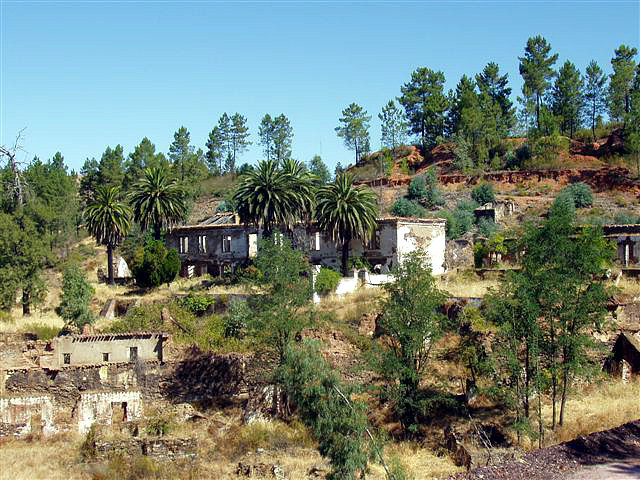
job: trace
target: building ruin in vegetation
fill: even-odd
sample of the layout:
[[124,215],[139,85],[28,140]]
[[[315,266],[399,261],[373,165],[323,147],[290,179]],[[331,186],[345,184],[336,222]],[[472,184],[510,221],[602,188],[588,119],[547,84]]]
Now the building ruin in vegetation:
[[[261,231],[256,227],[240,224],[237,216],[232,213],[215,214],[198,224],[176,227],[167,234],[166,244],[179,252],[182,262],[181,275],[186,276],[198,276],[208,273],[218,277],[247,264],[257,253]],[[408,255],[419,249],[425,251],[434,274],[445,273],[445,219],[416,219],[389,217],[380,219],[372,237],[367,241],[355,239],[350,242],[350,258],[361,257],[381,273],[388,273]],[[298,223],[289,233],[294,247],[306,253],[312,265],[340,269],[340,245],[326,233],[319,230],[314,223],[306,224]]]
[[630,224],[626,225],[604,225],[603,230],[604,236],[614,243],[616,247],[617,256],[617,262],[624,275],[631,276],[640,276],[640,224]]

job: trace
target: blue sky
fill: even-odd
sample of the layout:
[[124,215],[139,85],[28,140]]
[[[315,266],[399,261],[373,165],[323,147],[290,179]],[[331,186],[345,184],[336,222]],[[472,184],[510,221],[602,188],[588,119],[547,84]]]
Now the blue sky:
[[0,144],[11,144],[19,130],[26,127],[21,159],[28,161],[36,154],[45,160],[60,150],[71,168],[79,169],[87,156],[99,159],[106,146],[122,145],[127,153],[146,135],[165,154],[175,132],[182,124],[190,130],[193,144],[204,148],[206,137],[223,112],[239,112],[247,116],[254,144],[239,161],[253,163],[263,157],[256,130],[264,113],[288,115],[294,129],[293,156],[306,162],[317,153],[332,167],[339,161],[344,165],[353,162],[353,155],[333,132],[342,109],[354,101],[364,106],[372,117],[372,148],[378,149],[380,133],[377,115],[387,100],[396,97],[414,69],[423,66],[444,71],[448,88],[453,88],[462,74],[475,74],[492,60],[508,73],[515,97],[522,85],[517,63],[528,37],[541,33],[559,55],[558,66],[569,58],[583,71],[593,58],[609,73],[613,50],[622,43],[639,47],[639,1],[505,2],[335,2],[182,2],[120,1],[78,2],[56,1],[25,2],[0,0],[0,123]]

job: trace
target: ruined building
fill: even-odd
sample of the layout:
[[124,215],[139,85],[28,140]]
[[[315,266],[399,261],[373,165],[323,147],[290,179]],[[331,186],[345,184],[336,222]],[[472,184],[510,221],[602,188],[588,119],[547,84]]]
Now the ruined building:
[[[236,215],[229,213],[215,215],[197,224],[178,227],[173,229],[168,233],[166,241],[168,246],[177,249],[182,261],[182,276],[201,275],[207,273],[217,276],[223,275],[245,265],[249,259],[257,254],[258,240],[261,234],[257,228],[240,224]],[[387,273],[407,255],[418,249],[426,251],[434,274],[444,273],[445,249],[445,221],[441,219],[411,219],[391,217],[379,219],[377,227],[370,241],[352,240],[350,247],[350,258],[362,257],[382,273]],[[340,246],[324,232],[318,230],[315,224],[301,224],[295,225],[290,234],[294,247],[305,252],[313,265],[329,267],[338,269],[340,265]]]
[[68,430],[86,432],[93,423],[109,424],[134,420],[140,418],[142,413],[141,371],[161,365],[164,357],[164,345],[169,337],[164,333],[131,333],[129,334],[73,335],[58,337],[48,341],[35,340],[28,334],[0,334],[0,435],[20,435],[28,433],[39,433],[48,434]]
[[604,236],[613,241],[617,248],[617,261],[624,274],[630,276],[640,276],[640,224],[631,224],[629,225],[604,225],[603,230]]

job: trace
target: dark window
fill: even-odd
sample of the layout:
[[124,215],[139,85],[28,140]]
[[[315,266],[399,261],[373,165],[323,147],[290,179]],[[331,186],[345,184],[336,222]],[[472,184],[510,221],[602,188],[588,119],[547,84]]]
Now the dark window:
[[231,236],[225,235],[222,239],[222,251],[223,253],[227,253],[231,252]]
[[103,362],[108,362],[109,360],[109,353],[103,353]]
[[129,361],[132,362],[136,362],[138,357],[138,347],[130,347],[129,350]]
[[71,357],[70,353],[64,353],[63,356],[63,363],[66,364],[70,364]]

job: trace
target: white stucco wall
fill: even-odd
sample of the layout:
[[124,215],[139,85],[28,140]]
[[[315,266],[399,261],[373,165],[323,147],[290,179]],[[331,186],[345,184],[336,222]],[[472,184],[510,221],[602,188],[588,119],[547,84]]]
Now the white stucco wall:
[[52,402],[50,396],[40,396],[36,397],[20,397],[4,398],[0,399],[0,422],[10,424],[25,424],[18,432],[19,435],[28,434],[35,430],[34,419],[33,417],[39,414],[42,424],[42,433],[47,434],[52,434],[57,432],[56,428],[54,424],[54,411]]
[[397,251],[398,261],[402,262],[407,255],[421,249],[426,252],[433,274],[436,275],[444,273],[445,251],[446,244],[445,231],[445,222],[430,224],[415,223],[407,221],[398,222],[397,235]]
[[94,423],[112,425],[113,403],[121,404],[126,402],[127,421],[142,418],[142,404],[140,392],[135,391],[133,392],[86,393],[82,394],[77,406],[77,428],[80,433],[86,433]]

